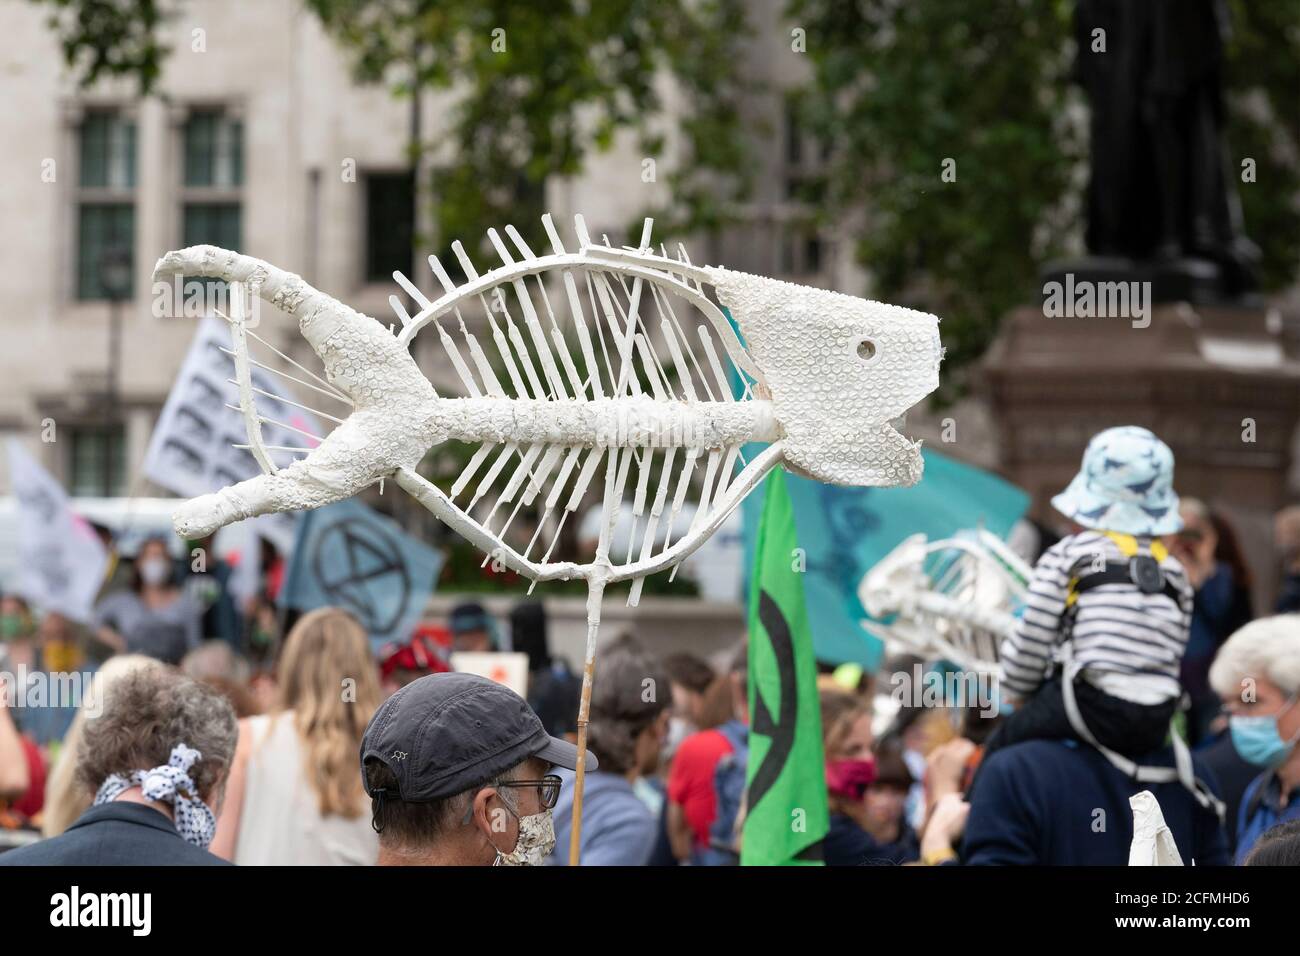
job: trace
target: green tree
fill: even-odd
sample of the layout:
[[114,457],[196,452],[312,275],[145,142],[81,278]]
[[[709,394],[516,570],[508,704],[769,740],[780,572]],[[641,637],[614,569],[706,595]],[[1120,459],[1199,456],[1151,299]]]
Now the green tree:
[[[545,178],[578,174],[588,147],[608,148],[619,129],[636,130],[645,156],[662,163],[663,138],[654,121],[663,108],[660,80],[673,76],[691,108],[683,126],[691,155],[686,163],[664,163],[674,205],[657,212],[681,228],[719,223],[726,208],[718,193],[742,193],[746,185],[738,104],[743,88],[736,75],[734,48],[745,32],[741,0],[585,0],[540,4],[493,0],[306,0],[328,30],[352,55],[359,81],[388,83],[399,96],[425,89],[450,88],[455,99],[451,128],[432,138],[453,143],[435,166],[433,193],[439,233],[446,238],[480,236],[487,226],[511,221],[541,243],[536,217],[521,214],[529,205],[538,207]],[[627,171],[639,180],[640,168]]]
[[807,29],[807,49],[813,65],[812,91],[802,99],[807,119],[829,146],[825,215],[847,208],[862,216],[866,226],[857,240],[857,256],[873,275],[874,295],[923,307],[942,316],[946,373],[978,356],[990,342],[1000,314],[1029,298],[1036,267],[1059,251],[1070,222],[1061,201],[1071,190],[1071,169],[1082,153],[1081,130],[1066,119],[1072,92],[1067,75],[1071,4],[1059,0],[985,0],[975,8],[961,0],[898,3],[891,0],[795,0],[789,11],[793,21]]
[[[487,227],[513,221],[530,240],[543,243],[537,218],[545,178],[578,174],[589,148],[607,149],[620,129],[635,132],[645,157],[656,160],[656,175],[666,178],[671,202],[651,211],[673,232],[721,225],[748,187],[739,102],[748,90],[739,70],[739,45],[746,33],[744,0],[568,0],[527,4],[512,0],[302,0],[351,57],[359,81],[387,84],[396,96],[412,97],[411,161],[430,157],[431,182],[420,184],[433,197],[433,220],[441,239],[482,237]],[[144,94],[155,89],[168,48],[158,40],[163,17],[155,0],[33,0],[55,8],[50,20],[83,86],[109,75],[135,75]],[[679,120],[685,150],[670,158],[663,157],[663,80],[673,80],[688,113]],[[418,97],[437,88],[449,90],[455,101],[449,129],[423,130],[418,124]],[[640,182],[641,166],[627,170],[630,182]]]
[[170,50],[159,38],[159,28],[166,17],[158,0],[32,0],[50,8],[49,24],[58,36],[67,64],[77,72],[81,85],[88,87],[104,77],[122,76],[135,77],[142,94],[150,92],[159,78],[163,62]]
[[[1228,168],[1237,178],[1237,191],[1241,199],[1247,235],[1261,247],[1260,279],[1265,290],[1281,290],[1296,281],[1300,252],[1300,205],[1296,200],[1300,188],[1300,0],[1270,0],[1269,4],[1232,0],[1229,5],[1233,29],[1227,46]],[[1248,158],[1256,161],[1255,183],[1241,183],[1241,161]]]
[[[873,275],[875,295],[924,307],[944,317],[945,391],[961,387],[960,367],[979,356],[991,341],[1004,312],[1033,298],[1038,268],[1066,251],[1066,240],[1079,235],[1088,141],[1083,93],[1072,83],[1074,3],[1069,0],[986,0],[974,6],[964,0],[793,0],[787,10],[792,22],[805,28],[814,78],[801,100],[807,122],[825,138],[831,157],[820,214],[828,220],[849,209],[866,224],[857,240],[857,256]],[[1268,290],[1294,282],[1300,242],[1296,162],[1300,141],[1300,0],[1256,4],[1235,0],[1230,5],[1235,30],[1227,51],[1230,171],[1246,156],[1258,161],[1258,183],[1239,184],[1248,234],[1263,250],[1261,277]]]

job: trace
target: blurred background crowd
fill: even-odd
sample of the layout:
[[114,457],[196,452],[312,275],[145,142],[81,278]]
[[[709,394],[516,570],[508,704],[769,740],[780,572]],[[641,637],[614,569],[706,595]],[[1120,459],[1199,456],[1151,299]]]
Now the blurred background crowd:
[[[356,759],[362,734],[382,700],[419,678],[450,671],[452,653],[513,651],[527,655],[527,701],[551,735],[575,740],[581,678],[550,643],[544,602],[521,599],[500,621],[474,601],[459,602],[444,619],[423,619],[407,639],[378,648],[353,616],[335,607],[289,613],[277,607],[278,560],[268,548],[257,596],[241,606],[222,585],[228,569],[219,564],[198,575],[171,556],[164,541],[148,538],[131,557],[116,555],[90,626],[74,625],[57,613],[35,614],[17,594],[0,598],[0,681],[0,845],[10,848],[62,833],[89,807],[92,795],[77,753],[87,726],[113,707],[114,682],[142,669],[172,670],[221,694],[239,719],[238,750],[229,773],[212,852],[238,863],[373,864],[379,848]],[[630,865],[733,865],[738,861],[749,719],[747,662],[743,633],[727,634],[713,654],[658,652],[655,633],[622,633],[603,641],[588,743],[601,768],[588,779],[583,863]],[[938,830],[930,839],[956,841],[962,823],[935,811],[943,797],[965,793],[979,763],[981,746],[1001,718],[997,708],[949,690],[923,702],[899,698],[898,675],[941,674],[951,666],[894,649],[874,672],[855,664],[819,663],[818,685],[831,826],[823,847],[831,865],[917,863],[928,823]],[[1250,572],[1224,520],[1190,498],[1182,502],[1183,531],[1168,540],[1196,589],[1191,638],[1181,674],[1187,703],[1180,725],[1228,802],[1224,847],[1232,848],[1239,822],[1275,812],[1268,805],[1241,810],[1242,795],[1262,771],[1238,752],[1226,724],[1237,685],[1230,679],[1226,699],[1210,685],[1210,668],[1230,637],[1257,617],[1250,596]],[[1300,691],[1300,579],[1300,509],[1277,516],[1285,585],[1262,619],[1278,639],[1244,671],[1272,687],[1282,703]],[[56,701],[57,676],[83,672],[87,682],[81,700]],[[555,813],[561,849],[550,862],[563,863],[572,786],[565,786]],[[50,675],[50,699],[31,696],[41,674]]]

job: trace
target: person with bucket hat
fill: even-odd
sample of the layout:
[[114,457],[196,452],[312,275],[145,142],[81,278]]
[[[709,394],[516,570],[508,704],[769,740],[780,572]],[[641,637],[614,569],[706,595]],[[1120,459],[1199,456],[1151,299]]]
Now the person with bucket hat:
[[1136,761],[1163,746],[1180,699],[1179,666],[1188,641],[1193,594],[1184,569],[1159,539],[1180,530],[1179,500],[1173,488],[1174,454],[1148,429],[1130,426],[1107,429],[1093,437],[1085,451],[1080,471],[1065,490],[1052,499],[1053,506],[1076,526],[1075,531],[1044,552],[1034,569],[1022,618],[1000,649],[1002,690],[1020,701],[986,745],[986,753],[1028,739],[1075,738],[1092,745],[1137,776]]

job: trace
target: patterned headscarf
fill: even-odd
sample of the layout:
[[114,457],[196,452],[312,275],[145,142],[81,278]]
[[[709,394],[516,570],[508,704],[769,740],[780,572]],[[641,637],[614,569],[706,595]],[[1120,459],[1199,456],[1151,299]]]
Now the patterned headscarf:
[[173,806],[174,826],[184,841],[206,850],[215,835],[216,821],[212,810],[199,798],[189,771],[202,756],[200,752],[181,742],[173,748],[168,764],[148,770],[137,770],[128,775],[112,774],[102,783],[93,802],[95,806],[114,801],[127,789],[138,785],[146,798]]

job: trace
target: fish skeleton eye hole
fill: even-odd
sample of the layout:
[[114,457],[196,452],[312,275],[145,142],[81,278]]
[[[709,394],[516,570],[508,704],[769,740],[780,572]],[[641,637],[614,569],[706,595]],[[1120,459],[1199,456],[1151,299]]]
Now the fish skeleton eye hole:
[[857,355],[865,361],[870,361],[876,357],[877,353],[877,348],[874,342],[869,339],[864,339],[857,345]]

